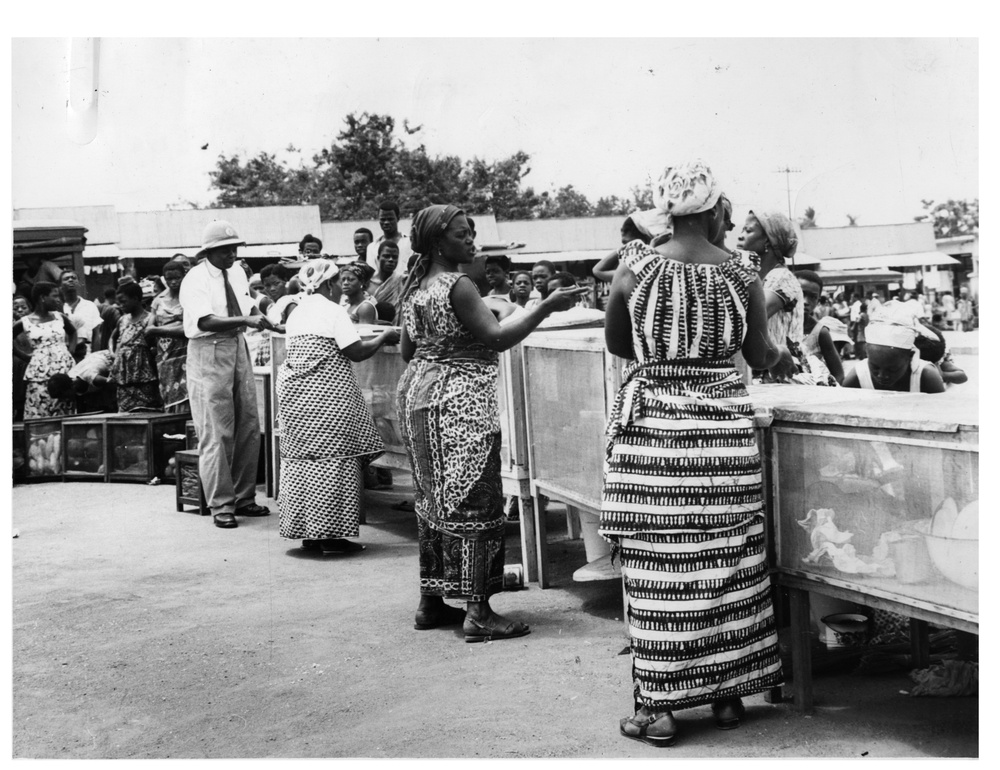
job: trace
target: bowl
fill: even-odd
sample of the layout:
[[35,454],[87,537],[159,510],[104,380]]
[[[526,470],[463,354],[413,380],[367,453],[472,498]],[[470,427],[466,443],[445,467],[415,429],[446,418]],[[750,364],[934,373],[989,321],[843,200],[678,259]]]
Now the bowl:
[[928,552],[935,568],[950,581],[966,588],[978,590],[979,577],[978,572],[979,539],[962,539],[932,535],[927,520],[914,523],[913,528],[924,536]]
[[832,641],[827,634],[826,643],[828,647],[843,647],[862,646],[867,642],[869,619],[866,615],[855,613],[838,613],[825,616],[822,620],[832,634]]

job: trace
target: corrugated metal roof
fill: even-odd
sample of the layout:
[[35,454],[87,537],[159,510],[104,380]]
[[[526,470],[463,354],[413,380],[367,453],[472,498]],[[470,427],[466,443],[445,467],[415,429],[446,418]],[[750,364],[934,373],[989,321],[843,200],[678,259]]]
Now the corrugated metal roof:
[[121,236],[120,245],[123,250],[144,249],[199,249],[205,226],[213,220],[224,219],[231,223],[241,238],[251,245],[297,243],[306,233],[321,233],[318,205],[304,206],[284,206],[141,212],[120,212],[118,216]]
[[[353,241],[354,232],[361,227],[369,228],[376,240],[383,234],[377,222],[372,220],[360,220],[356,221],[323,221],[321,234],[314,232],[323,242],[323,252],[329,255],[346,256],[354,254]],[[485,215],[473,215],[476,232],[476,243],[494,243],[509,240],[501,237],[498,231],[498,225],[493,214]],[[399,232],[409,235],[412,223],[410,219],[401,219],[397,225]]]
[[936,247],[932,224],[925,222],[831,228],[809,228],[799,231],[799,248],[822,261],[846,258],[879,256],[934,251]]
[[86,227],[88,244],[110,244],[119,242],[119,229],[116,208],[110,205],[100,205],[98,206],[63,207],[30,208],[14,209],[13,218],[16,227],[19,222],[30,221],[68,221]]

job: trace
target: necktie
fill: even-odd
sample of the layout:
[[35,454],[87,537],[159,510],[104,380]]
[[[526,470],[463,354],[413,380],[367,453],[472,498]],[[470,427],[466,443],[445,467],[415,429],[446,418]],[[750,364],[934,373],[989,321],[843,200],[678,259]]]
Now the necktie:
[[234,291],[228,278],[227,271],[223,268],[222,275],[226,299],[228,315],[231,317],[238,317],[243,315],[242,311]]

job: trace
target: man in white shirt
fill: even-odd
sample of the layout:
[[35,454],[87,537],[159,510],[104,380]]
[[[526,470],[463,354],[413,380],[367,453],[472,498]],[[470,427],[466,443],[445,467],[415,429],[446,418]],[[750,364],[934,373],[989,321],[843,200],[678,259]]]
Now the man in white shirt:
[[247,275],[236,262],[238,245],[246,245],[229,222],[217,219],[206,227],[198,257],[205,257],[185,275],[179,290],[185,334],[189,339],[187,357],[187,382],[193,419],[198,436],[199,472],[202,487],[216,527],[237,528],[236,516],[267,516],[270,510],[255,503],[259,442],[259,425],[252,362],[243,332],[245,328],[274,329],[273,325],[260,313],[249,294]]
[[384,201],[379,205],[378,220],[383,234],[375,241],[369,244],[366,251],[366,262],[377,272],[379,271],[378,252],[379,245],[386,241],[391,241],[397,244],[399,249],[399,256],[398,260],[404,269],[412,253],[408,237],[398,230],[400,211],[398,204],[393,201]]
[[103,323],[101,313],[96,304],[91,301],[79,296],[79,277],[75,271],[67,269],[60,274],[60,289],[63,300],[63,311],[70,319],[77,331],[78,338],[81,344],[85,345],[84,356],[100,348],[100,334],[96,333]]

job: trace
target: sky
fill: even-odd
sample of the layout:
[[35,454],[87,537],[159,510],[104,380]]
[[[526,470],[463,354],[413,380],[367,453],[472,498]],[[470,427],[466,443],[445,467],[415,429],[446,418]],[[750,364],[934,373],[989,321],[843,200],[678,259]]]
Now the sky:
[[[11,42],[12,81],[11,166],[13,208],[110,204],[125,212],[210,203],[209,176],[219,155],[270,153],[298,164],[334,141],[348,112],[390,114],[407,145],[424,144],[429,153],[498,160],[522,149],[532,156],[526,183],[539,192],[571,184],[594,201],[605,195],[625,196],[670,163],[700,156],[710,164],[739,211],[749,208],[792,210],[795,218],[812,206],[819,226],[847,226],[849,213],[862,225],[912,221],[922,211],[921,200],[979,197],[979,44],[975,38],[568,38],[101,38],[96,132],[86,145],[67,121],[69,38],[14,38]],[[402,131],[403,120],[422,129],[411,137]]]

